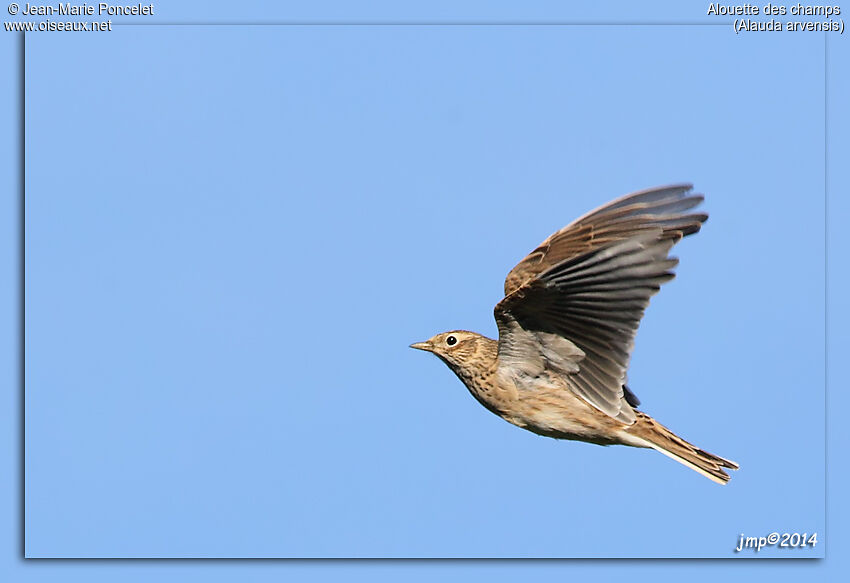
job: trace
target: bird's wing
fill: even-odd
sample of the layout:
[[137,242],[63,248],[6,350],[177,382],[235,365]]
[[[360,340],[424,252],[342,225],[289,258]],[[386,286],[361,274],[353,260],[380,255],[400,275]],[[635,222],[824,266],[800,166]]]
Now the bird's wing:
[[678,261],[668,256],[670,249],[682,236],[697,232],[708,216],[703,213],[685,213],[702,201],[702,196],[688,194],[690,187],[683,185],[639,192],[614,201],[583,217],[550,237],[511,271],[505,286],[510,291],[494,310],[499,330],[499,364],[513,376],[534,376],[545,370],[564,375],[571,390],[599,410],[626,423],[634,423],[635,415],[629,401],[637,402],[624,388],[626,371],[637,328],[650,299],[660,288],[661,284],[673,278],[672,269]]
[[708,215],[702,213],[684,213],[704,200],[702,195],[688,193],[693,186],[689,184],[679,184],[636,192],[610,202],[584,215],[550,236],[513,268],[506,277],[504,288],[506,297],[543,272],[563,260],[633,236],[649,229],[662,228],[664,237],[675,240],[698,231]]

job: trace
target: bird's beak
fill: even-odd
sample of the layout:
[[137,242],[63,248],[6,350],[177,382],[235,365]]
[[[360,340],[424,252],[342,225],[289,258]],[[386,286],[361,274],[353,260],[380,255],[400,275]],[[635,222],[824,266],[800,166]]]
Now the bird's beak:
[[431,351],[431,344],[427,342],[418,342],[410,345],[410,348],[412,348],[425,351]]

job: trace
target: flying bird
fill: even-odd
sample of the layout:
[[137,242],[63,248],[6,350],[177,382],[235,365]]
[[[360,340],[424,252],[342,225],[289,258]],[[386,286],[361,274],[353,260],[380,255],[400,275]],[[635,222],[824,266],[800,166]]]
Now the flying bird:
[[678,259],[669,256],[670,249],[683,237],[698,232],[709,215],[691,210],[703,201],[703,196],[691,193],[692,185],[680,184],[641,191],[621,197],[585,215],[550,236],[510,271],[504,285],[505,296],[494,309],[499,335],[498,341],[464,329],[445,332],[410,347],[433,353],[446,363],[484,407],[512,424],[543,436],[598,444],[652,448],[722,485],[729,481],[726,469],[738,469],[737,463],[699,449],[636,408],[640,402],[626,385],[626,374],[637,328],[651,297],[671,278]]

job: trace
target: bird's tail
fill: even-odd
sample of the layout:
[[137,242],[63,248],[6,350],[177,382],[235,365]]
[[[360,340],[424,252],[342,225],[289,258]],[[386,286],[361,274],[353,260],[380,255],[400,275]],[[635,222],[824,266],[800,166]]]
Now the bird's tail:
[[636,411],[637,417],[636,422],[625,430],[629,437],[645,442],[641,446],[652,448],[694,470],[708,478],[722,485],[727,483],[730,477],[722,468],[737,470],[739,466],[734,462],[707,452],[686,441],[644,413]]

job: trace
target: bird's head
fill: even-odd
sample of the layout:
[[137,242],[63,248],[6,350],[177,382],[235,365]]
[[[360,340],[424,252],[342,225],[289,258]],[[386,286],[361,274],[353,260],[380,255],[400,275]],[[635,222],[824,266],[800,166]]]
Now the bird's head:
[[471,361],[482,357],[482,342],[489,340],[477,333],[461,330],[456,330],[438,334],[426,341],[412,344],[409,347],[433,353],[442,359],[453,369],[463,368]]

